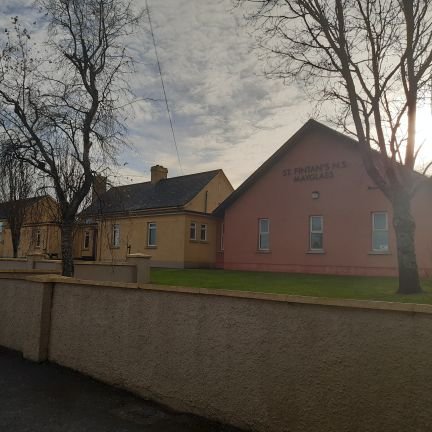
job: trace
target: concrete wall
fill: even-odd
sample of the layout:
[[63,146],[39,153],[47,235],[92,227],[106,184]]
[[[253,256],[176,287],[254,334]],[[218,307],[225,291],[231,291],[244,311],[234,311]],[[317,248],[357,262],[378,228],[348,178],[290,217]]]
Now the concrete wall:
[[[115,262],[124,261],[128,253],[142,253],[151,255],[151,265],[157,267],[170,267],[174,268],[193,267],[213,267],[216,259],[216,219],[210,215],[206,215],[183,212],[176,214],[163,214],[147,216],[120,217],[116,219],[107,219],[101,222],[99,226],[97,260]],[[190,225],[192,221],[198,224],[204,223],[208,225],[207,241],[203,242],[199,240],[199,225],[197,225],[197,241],[191,241],[189,234]],[[157,237],[156,246],[148,246],[147,229],[150,222],[157,223]],[[112,247],[111,234],[113,224],[120,224],[120,247]]]
[[136,282],[136,268],[134,265],[123,263],[109,263],[78,262],[74,262],[74,277],[78,279],[119,282],[131,283]]
[[185,205],[185,210],[210,213],[230,195],[234,190],[231,184],[226,177],[223,171],[220,171],[191,201]]
[[52,291],[52,284],[49,276],[43,276],[40,280],[39,276],[31,276],[27,281],[25,275],[0,273],[0,345],[22,352],[25,357],[35,361],[39,361],[47,358],[48,341],[50,332],[50,326]]
[[[74,274],[75,278],[83,280],[110,281],[112,282],[135,283],[148,283],[150,280],[150,256],[141,254],[131,254],[126,257],[126,262],[105,262],[83,261],[74,261]],[[17,273],[22,270],[23,274],[27,272],[32,272],[40,274],[53,273],[62,273],[62,261],[41,259],[36,256],[32,256],[27,259],[4,259],[0,259],[0,272],[6,272]]]
[[[432,406],[429,399],[432,389],[432,307],[363,301],[343,301],[258,294],[183,289],[164,287],[80,282],[65,278],[49,278],[53,288],[48,354],[50,360],[177,409],[195,413],[259,432],[401,431],[426,432],[432,423]],[[35,285],[46,283],[40,277],[27,280],[0,280],[0,343],[19,350],[33,324],[28,317],[37,316],[42,298]]]
[[[245,192],[225,211],[225,235],[224,268],[229,269],[317,273],[375,275],[392,276],[397,275],[397,254],[395,234],[392,225],[392,208],[390,202],[372,182],[364,168],[360,154],[356,148],[331,134],[323,134],[320,130],[307,133],[298,144],[284,154]],[[418,192],[413,201],[413,215],[416,221],[416,248],[418,264],[422,276],[430,276],[432,272],[432,232],[431,228],[432,198],[432,189],[429,185]],[[384,252],[373,252],[372,247],[372,212],[387,212],[389,228],[389,250]],[[323,216],[323,251],[309,251],[309,218],[313,215]],[[260,218],[268,218],[270,222],[270,247],[268,251],[258,251],[258,222]],[[323,166],[325,178],[315,179],[305,179],[298,171]],[[312,199],[312,192],[319,192],[319,199]]]
[[[188,214],[185,221],[184,244],[185,244],[184,257],[184,268],[213,267],[215,266],[216,258],[217,238],[216,236],[217,220],[206,216]],[[200,228],[201,224],[207,225],[207,241],[201,241],[200,236]],[[191,223],[196,223],[196,240],[190,240],[190,229]]]
[[21,269],[28,269],[29,265],[26,258],[15,258],[17,259],[9,258],[0,258],[0,270]]
[[[124,261],[128,253],[144,253],[152,256],[152,261],[163,261],[174,264],[172,265],[183,263],[184,257],[184,236],[185,216],[181,214],[174,215],[156,215],[145,217],[120,217],[116,219],[107,219],[102,221],[99,225],[98,248],[97,259],[103,261]],[[149,247],[147,235],[148,223],[152,222],[157,224],[157,245]],[[112,247],[112,224],[120,224],[120,247]]]
[[55,270],[61,272],[62,270],[62,261],[60,260],[35,260],[34,264],[34,268],[36,269],[47,270]]

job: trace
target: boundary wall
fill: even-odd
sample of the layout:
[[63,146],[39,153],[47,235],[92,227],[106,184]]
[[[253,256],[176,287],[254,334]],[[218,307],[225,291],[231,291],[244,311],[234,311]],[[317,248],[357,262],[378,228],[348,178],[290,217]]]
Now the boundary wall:
[[432,367],[432,306],[365,301],[356,301],[144,285],[84,281],[52,275],[27,276],[2,272],[0,276],[0,345],[22,351],[25,357],[38,361],[49,360],[181,411],[193,413],[249,430],[260,432],[369,432],[430,432],[432,423]]
[[[77,279],[129,283],[146,283],[150,282],[150,263],[151,255],[137,254],[128,254],[125,262],[91,261],[84,261],[78,260],[74,261],[74,275]],[[41,273],[57,273],[61,274],[62,268],[62,261],[45,259],[39,253],[25,258],[0,258],[0,271],[10,271],[23,270],[24,272],[35,271]]]

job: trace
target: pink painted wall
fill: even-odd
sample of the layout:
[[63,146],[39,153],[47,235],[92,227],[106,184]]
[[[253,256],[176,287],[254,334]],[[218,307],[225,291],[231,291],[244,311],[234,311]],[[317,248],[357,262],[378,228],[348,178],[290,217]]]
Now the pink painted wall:
[[[375,275],[396,275],[397,260],[395,239],[392,224],[391,205],[381,192],[375,189],[364,168],[359,153],[350,145],[344,142],[338,142],[337,138],[311,131],[294,147],[283,156],[225,211],[225,233],[224,268],[229,269]],[[413,211],[417,221],[417,247],[418,263],[423,274],[432,273],[432,187],[421,191],[414,200]],[[372,212],[387,211],[389,226],[389,254],[372,254]],[[324,219],[324,253],[309,253],[309,219],[310,215],[322,215]],[[258,252],[258,218],[270,218],[270,252]],[[330,169],[322,171],[327,178],[316,180],[293,181],[296,176],[302,175],[297,168],[328,164]],[[312,199],[312,191],[319,191],[320,199]]]

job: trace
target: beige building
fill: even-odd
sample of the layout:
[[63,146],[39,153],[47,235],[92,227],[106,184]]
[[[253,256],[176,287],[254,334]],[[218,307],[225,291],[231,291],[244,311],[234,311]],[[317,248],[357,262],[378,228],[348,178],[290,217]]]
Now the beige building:
[[211,267],[215,265],[217,245],[217,225],[215,217],[210,213],[234,190],[222,170],[217,170],[170,178],[167,177],[168,170],[159,164],[151,168],[151,181],[112,188],[104,193],[99,192],[91,205],[81,215],[82,224],[75,238],[75,258],[94,259],[102,261],[124,261],[128,254],[141,253],[152,255],[152,266],[179,267]]
[[7,202],[5,203],[0,203],[0,257],[13,257],[13,249],[11,231],[8,222],[10,212],[16,211],[17,206],[24,208],[25,214],[24,221],[21,231],[20,241],[18,249],[18,257],[23,257],[34,254],[42,254],[48,257],[56,258],[61,256],[60,239],[60,230],[56,221],[58,220],[58,207],[56,201],[49,196],[43,196],[29,198],[16,203]]

